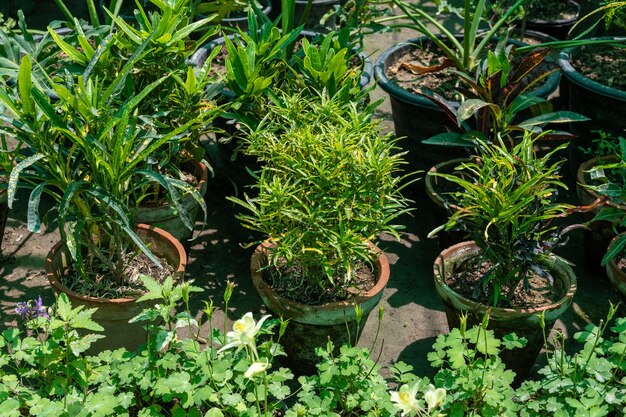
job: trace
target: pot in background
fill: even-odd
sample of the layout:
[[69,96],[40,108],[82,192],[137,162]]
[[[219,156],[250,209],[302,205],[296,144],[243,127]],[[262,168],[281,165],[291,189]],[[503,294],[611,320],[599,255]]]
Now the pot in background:
[[442,275],[442,271],[453,271],[455,266],[478,254],[480,250],[473,241],[467,241],[455,245],[441,252],[434,264],[434,277],[436,290],[444,304],[449,327],[454,328],[459,326],[459,315],[466,312],[468,316],[468,327],[480,324],[485,314],[489,311],[490,315],[489,328],[493,330],[496,337],[501,338],[505,335],[514,332],[520,337],[525,337],[528,341],[524,349],[506,350],[500,353],[500,357],[508,368],[516,372],[518,381],[526,376],[535,362],[544,342],[542,329],[540,325],[539,314],[545,314],[545,328],[547,333],[551,330],[555,322],[571,305],[577,286],[576,277],[571,267],[557,258],[553,258],[546,262],[545,267],[549,269],[554,279],[554,285],[561,294],[560,299],[553,303],[538,307],[519,309],[494,307],[473,301],[457,293],[446,284]]
[[[579,72],[572,65],[571,60],[578,52],[580,48],[566,48],[559,53],[558,62],[564,77],[567,82],[568,94],[568,109],[581,114],[591,119],[588,121],[571,124],[569,131],[579,137],[569,146],[570,171],[574,172],[585,159],[579,148],[589,148],[592,143],[592,131],[601,130],[619,135],[623,134],[626,124],[626,91],[616,89],[590,79]],[[611,39],[606,37],[597,39]],[[612,38],[617,40],[626,38]]]
[[[622,302],[626,302],[626,273],[618,265],[616,256],[607,263],[606,268],[607,275],[614,289],[620,298]],[[613,245],[616,240],[619,236],[623,235],[623,233],[613,238],[608,248]]]
[[526,23],[526,28],[534,31],[541,32],[558,39],[561,40],[567,39],[570,30],[580,18],[580,12],[581,8],[578,2],[571,0],[567,0],[567,2],[576,12],[574,16],[565,19],[543,20],[532,17],[532,13],[529,13]]
[[[584,229],[584,242],[586,263],[589,269],[597,273],[603,273],[605,269],[601,265],[601,261],[606,252],[606,249],[615,235],[612,224],[607,221],[594,221],[588,225],[589,229]],[[595,191],[589,188],[590,182],[590,177],[588,171],[597,166],[618,162],[618,156],[606,156],[591,159],[585,162],[580,165],[577,171],[576,182],[576,190],[578,198],[583,206],[587,206],[591,205],[602,196]],[[596,207],[591,211],[583,214],[585,221],[591,221],[593,217],[605,207],[611,207],[620,209],[626,213],[626,205],[615,203],[609,200],[602,206]]]
[[[446,199],[443,194],[446,190],[441,190],[448,181],[444,178],[433,175],[435,173],[439,173],[450,174],[454,172],[456,167],[460,166],[461,164],[470,162],[471,158],[459,158],[439,163],[432,167],[424,178],[426,193],[432,203],[433,211],[435,215],[436,227],[442,224],[446,223],[451,213],[446,207]],[[445,231],[443,230],[436,234],[440,250],[444,249],[466,240],[466,236],[463,232],[457,231]]]
[[[176,209],[168,202],[161,203],[140,205],[137,210],[134,218],[135,223],[141,223],[150,225],[164,230],[169,233],[180,242],[184,242],[191,238],[193,231],[186,227]],[[208,169],[202,162],[196,161],[192,161],[183,167],[183,169],[193,174],[197,180],[196,189],[203,197],[206,191],[208,178]],[[182,198],[182,203],[193,222],[196,219],[200,210],[200,204],[190,195],[184,195]]]
[[[89,296],[85,296],[68,289],[60,282],[60,278],[72,260],[65,244],[61,241],[56,244],[47,255],[45,262],[45,271],[48,279],[55,293],[66,293],[74,308],[81,305],[87,308],[98,308],[92,318],[105,329],[101,333],[106,337],[97,341],[89,349],[88,354],[96,354],[105,350],[113,350],[123,347],[130,351],[135,351],[139,346],[147,341],[147,333],[143,327],[145,323],[127,323],[131,319],[141,313],[143,309],[153,306],[155,301],[147,301],[140,303],[136,303],[136,298],[101,299]],[[135,232],[157,257],[163,258],[175,271],[173,278],[179,281],[183,277],[187,261],[186,253],[181,244],[170,234],[156,227],[140,224]]]
[[[374,249],[377,257],[373,265],[377,276],[377,281],[374,287],[362,295],[343,301],[331,302],[320,305],[308,305],[293,301],[278,294],[266,283],[259,269],[266,265],[266,257],[271,244],[267,241],[257,247],[251,258],[251,274],[254,287],[268,310],[274,315],[290,321],[280,342],[288,356],[284,362],[295,374],[306,375],[315,373],[318,357],[315,352],[316,347],[325,346],[329,338],[337,346],[350,342],[355,344],[355,336],[364,325],[370,313],[379,303],[389,279],[390,270],[388,260],[384,253],[377,248]],[[359,304],[363,310],[363,315],[358,329],[354,307]]]

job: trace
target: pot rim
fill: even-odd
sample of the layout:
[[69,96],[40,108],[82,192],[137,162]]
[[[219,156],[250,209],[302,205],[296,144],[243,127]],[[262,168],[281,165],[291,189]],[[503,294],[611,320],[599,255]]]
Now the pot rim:
[[[229,17],[231,18],[226,17],[221,20],[226,24],[232,24],[230,25],[240,22],[247,22],[248,17],[247,16],[247,12],[244,16],[238,17]],[[265,4],[265,7],[261,10],[264,15],[269,16],[272,10],[272,7],[271,0],[258,0]]]
[[[618,266],[616,260],[617,257],[613,257],[607,264],[606,268],[608,273],[608,269],[611,269],[615,274],[620,276],[624,282],[625,280],[626,282],[626,273],[621,270]],[[607,247],[607,251],[615,242],[620,236],[626,235],[626,232],[622,232],[615,236],[611,241]],[[611,278],[611,274],[607,274],[610,278]]]
[[472,158],[470,157],[466,157],[464,158],[457,158],[441,162],[435,165],[429,169],[424,179],[427,194],[433,202],[439,207],[443,209],[445,208],[445,200],[435,188],[435,183],[438,178],[430,173],[450,173],[442,170],[454,164],[453,169],[464,163],[471,162]]
[[[204,191],[206,189],[208,182],[209,171],[206,165],[200,161],[194,160],[190,160],[183,165],[183,167],[188,164],[197,169],[197,172],[188,172],[195,176],[198,181],[195,188],[201,195],[204,195]],[[161,202],[145,204],[140,204],[137,208],[137,213],[144,211],[150,211],[156,209],[175,209],[168,200],[164,202]],[[189,210],[194,205],[195,201],[189,194],[182,197],[182,205]]]
[[344,300],[329,302],[317,305],[311,305],[305,304],[291,300],[278,294],[262,279],[262,275],[259,271],[263,260],[267,253],[268,249],[274,246],[268,239],[256,247],[254,253],[252,254],[250,267],[253,284],[257,289],[262,291],[267,294],[271,294],[275,299],[280,300],[281,304],[292,306],[292,308],[300,310],[316,310],[343,309],[350,305],[360,304],[379,294],[384,290],[388,283],[390,275],[390,269],[389,262],[384,252],[372,243],[368,241],[376,255],[377,282],[372,288],[361,295]]
[[[374,77],[380,88],[396,99],[407,104],[436,109],[440,108],[426,98],[410,92],[400,87],[389,78],[386,74],[386,70],[390,65],[391,56],[401,50],[415,47],[415,44],[422,42],[431,42],[427,36],[422,36],[399,42],[385,50],[379,55],[374,64]],[[547,97],[551,92],[556,90],[560,82],[560,71],[555,71],[546,78],[546,83],[539,88],[528,93],[531,96]],[[525,44],[513,39],[508,40],[515,45],[523,45]]]
[[[484,310],[489,309],[497,315],[499,313],[505,314],[510,313],[526,313],[530,315],[545,311],[554,310],[565,304],[569,303],[572,299],[577,289],[577,282],[574,274],[566,274],[571,278],[571,282],[564,295],[559,300],[543,306],[527,308],[493,307],[467,298],[455,291],[446,284],[439,272],[442,261],[450,254],[465,249],[478,248],[473,241],[466,241],[454,245],[442,251],[437,257],[433,265],[433,269],[435,285],[444,288],[453,293],[467,305],[471,306],[475,310],[483,309]],[[568,265],[552,257],[555,262],[569,267]]]
[[573,0],[567,0],[567,4],[568,3],[574,6],[577,10],[576,14],[574,17],[567,19],[558,19],[553,21],[549,21],[537,19],[528,19],[528,23],[538,26],[566,26],[575,23],[580,17],[580,12],[581,8],[579,3]]
[[[595,201],[602,196],[595,191],[585,186],[589,185],[586,178],[586,172],[595,166],[605,163],[610,163],[618,160],[617,155],[608,155],[590,159],[580,164],[576,176],[578,190],[582,193],[589,195]],[[618,208],[626,212],[626,205],[617,203],[607,199],[606,205],[611,207]]]
[[[55,271],[53,259],[57,252],[66,250],[65,242],[61,240],[54,245],[48,253],[45,260],[44,269],[49,282],[54,289],[67,294],[77,299],[87,302],[97,304],[117,304],[134,303],[140,297],[126,298],[121,298],[105,299],[82,295],[64,286],[59,280]],[[176,270],[173,275],[183,277],[186,265],[186,253],[181,243],[169,233],[159,228],[143,224],[138,224],[136,229],[141,229],[160,236],[171,244],[175,248],[179,258],[178,265],[173,265]]]
[[[626,91],[607,86],[591,79],[585,76],[574,68],[571,62],[571,58],[575,53],[579,51],[580,47],[569,47],[560,51],[557,61],[565,77],[570,81],[588,90],[592,90],[597,94],[622,101],[626,101]],[[617,41],[622,41],[626,40],[626,37],[604,36],[606,37],[596,37],[588,39],[590,40],[598,40],[613,39]]]

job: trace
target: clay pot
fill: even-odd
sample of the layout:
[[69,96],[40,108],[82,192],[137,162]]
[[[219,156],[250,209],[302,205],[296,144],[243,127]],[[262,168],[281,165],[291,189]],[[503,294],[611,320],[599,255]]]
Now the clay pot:
[[379,304],[389,279],[390,270],[388,261],[384,253],[377,248],[374,248],[377,257],[373,265],[377,276],[377,282],[374,287],[362,295],[343,301],[331,302],[320,305],[307,305],[290,300],[278,294],[263,280],[260,268],[266,265],[266,257],[271,244],[267,241],[257,247],[251,258],[251,272],[253,285],[266,307],[275,315],[290,320],[285,333],[280,341],[287,354],[285,362],[296,375],[307,375],[316,372],[315,364],[319,361],[315,351],[316,347],[326,346],[328,339],[332,341],[337,348],[348,342],[355,343],[355,336],[358,332],[354,307],[359,304],[363,310],[362,327],[371,311]]
[[[464,163],[470,162],[471,158],[459,158],[439,163],[430,169],[424,179],[426,191],[426,193],[432,203],[433,211],[435,215],[436,227],[442,224],[446,223],[451,213],[446,207],[446,199],[441,193],[442,184],[449,182],[445,179],[431,174],[440,173],[449,174],[453,173],[456,167]],[[440,251],[464,240],[465,240],[465,234],[461,232],[447,231],[440,231],[437,235]]]
[[[144,308],[148,308],[154,305],[154,301],[148,301],[137,303],[135,298],[102,299],[82,295],[68,289],[60,282],[59,278],[72,261],[64,242],[58,242],[50,251],[45,261],[45,269],[47,277],[53,289],[56,294],[65,293],[74,307],[81,305],[87,308],[98,308],[93,317],[93,319],[105,328],[101,334],[107,336],[93,344],[88,353],[93,354],[106,350],[113,350],[123,347],[130,351],[134,351],[147,340],[147,333],[143,327],[146,323],[128,323],[128,321],[140,313]],[[185,251],[180,243],[168,233],[156,227],[140,224],[136,231],[138,235],[150,248],[155,255],[164,259],[175,269],[174,278],[179,280],[183,277],[187,260]]]
[[489,328],[493,330],[496,337],[501,338],[505,335],[513,332],[529,341],[524,349],[506,350],[499,355],[508,368],[516,372],[518,380],[526,376],[534,363],[544,343],[543,332],[540,326],[539,314],[545,313],[545,320],[546,332],[550,331],[554,323],[571,305],[577,286],[576,277],[571,267],[557,258],[550,259],[544,264],[554,278],[554,286],[562,297],[556,302],[538,307],[521,309],[509,308],[498,308],[476,302],[464,297],[453,290],[444,282],[442,271],[453,271],[457,265],[478,254],[480,250],[473,241],[466,241],[455,245],[441,252],[434,264],[434,277],[436,290],[444,304],[449,327],[454,328],[459,326],[459,314],[468,313],[468,328],[481,323],[485,313],[490,312]]
[[[168,202],[160,204],[148,204],[139,206],[135,215],[135,223],[141,223],[160,228],[171,234],[174,238],[182,242],[186,241],[192,236],[193,231],[186,227],[176,209]],[[203,197],[207,189],[208,173],[208,168],[202,163],[194,160],[184,167],[185,170],[194,174],[198,181],[196,189]],[[185,195],[182,199],[182,204],[192,220],[195,220],[200,210],[200,204],[190,195]]]
[[[626,302],[626,273],[619,268],[616,261],[619,258],[615,257],[607,263],[606,268],[607,275],[615,290],[616,290],[623,302]],[[614,237],[609,246],[612,246],[620,235]]]
[[[589,229],[584,231],[584,242],[586,262],[589,267],[592,271],[603,274],[604,270],[601,266],[601,261],[609,244],[614,237],[613,225],[609,222],[605,221],[596,221],[589,224]],[[576,179],[577,177],[576,191],[582,205],[587,206],[593,204],[601,195],[588,187],[590,178],[588,172],[595,166],[603,165],[618,162],[618,156],[606,156],[604,157],[594,158],[581,164],[578,169]],[[584,213],[585,221],[589,221],[600,211],[605,207],[611,207],[620,209],[626,213],[626,205],[614,203],[608,200],[605,205],[597,207],[588,213]]]

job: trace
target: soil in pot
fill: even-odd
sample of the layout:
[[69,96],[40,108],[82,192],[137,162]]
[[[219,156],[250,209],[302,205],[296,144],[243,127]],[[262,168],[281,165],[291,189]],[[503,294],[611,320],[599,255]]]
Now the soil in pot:
[[582,74],[592,80],[619,90],[626,91],[626,47],[621,48],[604,45],[591,47],[587,46],[581,48],[571,61],[574,68]]
[[534,30],[541,32],[559,39],[566,39],[570,30],[578,20],[580,13],[580,6],[577,2],[570,0],[546,0],[539,2],[534,2],[528,10],[525,24],[528,29]]
[[[346,343],[356,344],[357,336],[372,310],[378,305],[389,278],[389,262],[384,254],[376,249],[377,257],[373,264],[376,275],[375,285],[371,289],[343,300],[327,302],[315,305],[296,302],[282,296],[272,289],[263,277],[264,273],[259,271],[263,265],[267,264],[267,251],[270,244],[266,242],[258,247],[252,257],[251,264],[251,270],[253,285],[266,306],[274,315],[290,320],[284,335],[280,341],[288,357],[280,357],[280,361],[297,375],[309,375],[316,372],[316,365],[318,358],[315,352],[316,347],[325,346],[330,338],[336,348]],[[354,309],[357,304],[361,306],[363,314],[360,324],[357,323]],[[372,281],[368,277],[366,281]]]
[[[66,287],[62,282],[63,277],[71,267],[73,262],[66,247],[62,242],[58,242],[50,251],[45,261],[45,269],[47,277],[55,293],[66,293],[73,306],[83,305],[87,308],[98,308],[93,317],[105,330],[101,333],[106,337],[94,343],[87,353],[94,354],[106,350],[111,350],[123,347],[132,351],[147,340],[147,333],[143,327],[144,323],[128,323],[129,320],[137,315],[144,309],[153,305],[155,301],[147,301],[140,303],[135,303],[140,294],[129,297],[107,298],[88,296],[81,294]],[[186,262],[186,254],[181,244],[168,233],[160,229],[145,225],[139,225],[137,229],[138,236],[148,245],[155,256],[164,259],[170,267],[170,274],[175,279],[181,279],[184,273]]]
[[493,330],[496,337],[501,338],[507,334],[514,332],[519,336],[527,339],[527,346],[523,349],[506,351],[501,354],[501,358],[508,368],[514,370],[517,375],[516,381],[521,381],[529,372],[543,346],[544,340],[538,314],[544,313],[546,331],[550,331],[554,323],[571,305],[576,289],[576,277],[571,267],[560,260],[553,258],[546,261],[545,266],[554,279],[553,290],[546,291],[551,294],[547,299],[557,298],[557,301],[548,301],[542,306],[529,306],[517,308],[495,307],[475,301],[458,293],[446,284],[449,275],[455,271],[468,260],[478,256],[480,249],[472,242],[463,242],[447,249],[442,252],[435,262],[434,267],[435,287],[445,306],[449,328],[458,327],[459,323],[459,315],[463,312],[468,313],[468,326],[479,324],[488,311],[490,315],[489,327]]

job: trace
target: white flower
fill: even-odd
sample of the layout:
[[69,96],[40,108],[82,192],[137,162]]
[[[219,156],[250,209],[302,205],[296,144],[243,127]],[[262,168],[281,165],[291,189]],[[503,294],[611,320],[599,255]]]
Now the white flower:
[[427,391],[424,396],[424,398],[427,404],[429,412],[441,405],[446,395],[446,390],[443,388],[439,388],[435,389],[435,387],[430,383]]
[[255,359],[257,358],[255,339],[261,328],[263,323],[271,316],[267,315],[261,318],[257,324],[254,319],[251,312],[248,312],[240,319],[233,324],[233,330],[227,333],[226,338],[227,344],[218,350],[218,353],[234,347],[240,348],[246,346],[251,349]]
[[261,362],[255,362],[251,364],[251,365],[245,373],[244,376],[249,379],[251,379],[255,376],[261,373],[266,371],[269,367],[269,363],[265,357],[265,360]]
[[400,387],[399,391],[391,392],[391,400],[395,405],[399,409],[402,411],[403,415],[407,415],[412,412],[417,412],[421,411],[416,398],[418,387],[416,383],[412,388],[405,384]]

